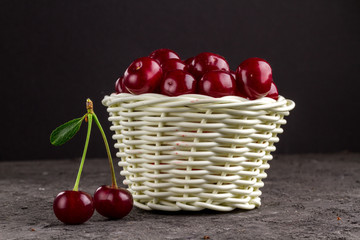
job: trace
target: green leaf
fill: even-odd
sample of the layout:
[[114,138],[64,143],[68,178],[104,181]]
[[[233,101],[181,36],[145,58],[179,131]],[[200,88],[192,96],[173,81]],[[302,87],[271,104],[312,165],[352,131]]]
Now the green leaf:
[[68,141],[78,132],[85,117],[85,114],[83,117],[74,119],[69,121],[58,127],[51,133],[50,137],[50,141],[52,145],[59,146],[67,142]]

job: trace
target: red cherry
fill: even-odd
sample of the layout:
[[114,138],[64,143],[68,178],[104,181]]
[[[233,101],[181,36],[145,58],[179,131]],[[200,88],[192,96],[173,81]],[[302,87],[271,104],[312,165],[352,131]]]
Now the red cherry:
[[94,206],[92,197],[88,193],[80,191],[65,191],[58,194],[55,199],[53,203],[53,209],[55,214],[58,219],[66,224],[80,224],[86,222],[93,214],[94,210]]
[[199,92],[201,94],[202,94],[214,97],[221,97],[231,95],[236,95],[236,83],[230,72],[219,70],[217,71],[210,71],[204,74],[198,84]]
[[190,65],[194,59],[196,57],[191,57],[185,60],[184,59],[184,63],[187,65]]
[[165,61],[164,61],[161,66],[162,67],[163,73],[174,70],[184,70],[186,65],[179,59],[169,59]]
[[158,62],[152,58],[146,57],[141,58],[137,59],[129,66],[125,72],[124,77],[124,85],[128,91],[134,94],[150,93],[154,91],[160,83],[162,76],[162,70]]
[[96,190],[94,194],[94,204],[97,212],[106,217],[112,219],[119,219],[129,214],[133,207],[133,199],[131,194],[128,190],[120,188],[115,188],[108,186],[103,185]]
[[232,75],[235,80],[236,78],[236,72],[232,70],[230,70],[230,74]]
[[195,78],[199,80],[205,73],[210,71],[217,70],[221,70],[230,71],[229,66],[229,65],[225,59],[225,58],[219,55],[212,53],[206,52],[204,52],[199,54],[190,62],[189,67],[188,69],[190,73],[192,73]]
[[236,71],[236,78],[238,87],[243,89],[247,96],[251,99],[257,99],[266,96],[270,90],[272,81],[272,70],[268,62],[263,59],[259,58],[249,58],[243,62],[239,65]]
[[236,92],[236,96],[243,97],[241,98],[249,99],[249,98],[246,93],[245,93],[243,88],[237,88]]
[[190,72],[189,70],[191,65],[192,65],[193,60],[194,62],[195,57],[191,57],[183,61],[185,65],[184,71],[185,70],[187,71]]
[[117,94],[122,93],[129,93],[129,91],[125,88],[124,83],[124,77],[120,77],[120,79],[119,77],[115,83],[115,90]]
[[149,56],[149,57],[154,59],[158,61],[161,64],[167,60],[170,59],[180,59],[179,55],[175,52],[173,50],[167,49],[163,48],[165,49],[159,49],[152,52]]
[[174,71],[167,72],[164,77],[161,84],[161,93],[165,95],[172,96],[176,96],[184,94],[191,94],[196,93],[196,81],[194,77],[189,73],[183,70],[172,70]]
[[[238,96],[239,96],[243,98],[248,98],[246,95],[246,94],[242,88],[238,88],[237,86],[235,95]],[[232,76],[235,80],[236,83],[236,72],[232,70],[230,70],[231,77]]]
[[271,87],[269,93],[265,96],[271,98],[272,98],[276,100],[278,100],[278,94],[279,96],[277,88],[274,82],[272,82]]

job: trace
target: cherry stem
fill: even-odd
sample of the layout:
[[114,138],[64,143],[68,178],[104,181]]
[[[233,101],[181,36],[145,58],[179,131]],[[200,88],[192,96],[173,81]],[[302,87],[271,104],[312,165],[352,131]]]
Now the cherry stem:
[[106,150],[108,157],[111,172],[112,180],[112,187],[118,188],[118,186],[116,180],[115,174],[112,157],[111,154],[107,139],[102,127],[95,113],[93,113],[93,115],[95,122],[97,125],[100,131],[103,138],[104,143],[106,148]]
[[85,144],[81,161],[77,176],[76,181],[74,186],[73,191],[78,191],[79,184],[82,171],[84,164],[87,151],[90,137],[92,124],[92,114],[87,113],[86,115],[85,113],[85,119],[87,119],[88,123],[88,127],[86,139]]
[[93,114],[94,113],[93,108],[93,102],[88,98],[86,101],[86,108],[89,114]]

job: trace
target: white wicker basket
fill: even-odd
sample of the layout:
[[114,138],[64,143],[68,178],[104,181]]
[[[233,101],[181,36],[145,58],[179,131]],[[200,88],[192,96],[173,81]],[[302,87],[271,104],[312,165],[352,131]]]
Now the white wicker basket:
[[284,132],[280,126],[286,123],[285,117],[295,106],[294,102],[281,96],[276,100],[269,98],[263,98],[256,100],[248,100],[234,96],[215,98],[202,95],[184,95],[176,97],[170,97],[158,94],[150,94],[134,95],[123,93],[104,97],[102,104],[108,107],[109,119],[112,123],[111,130],[115,131],[113,137],[117,142],[114,147],[118,149],[117,157],[121,158],[119,164],[123,169],[120,174],[126,177],[124,182],[133,195],[135,206],[148,210],[176,211],[180,210],[197,211],[204,209],[211,209],[219,211],[230,211],[236,208],[247,209],[253,209],[261,204],[260,198],[261,192],[259,188],[264,186],[262,179],[268,175],[264,171],[269,168],[268,161],[272,159],[271,152],[275,151],[274,143],[279,141],[277,134]]

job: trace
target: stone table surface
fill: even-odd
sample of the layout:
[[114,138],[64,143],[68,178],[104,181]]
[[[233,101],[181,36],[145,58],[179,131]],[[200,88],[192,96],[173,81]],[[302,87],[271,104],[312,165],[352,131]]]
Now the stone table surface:
[[[331,154],[275,155],[267,171],[268,176],[264,181],[265,185],[262,189],[262,206],[253,210],[236,210],[229,212],[202,211],[198,212],[167,212],[147,211],[136,208],[127,216],[120,220],[107,220],[96,212],[90,220],[81,225],[65,225],[57,220],[52,210],[52,203],[57,193],[72,188],[76,177],[79,159],[0,162],[0,239],[191,239],[360,239],[360,154],[350,153]],[[93,193],[98,186],[111,183],[107,159],[87,159],[80,184],[80,190]],[[122,182],[122,178],[118,173],[118,182]],[[116,166],[116,171],[120,172],[120,168]]]

